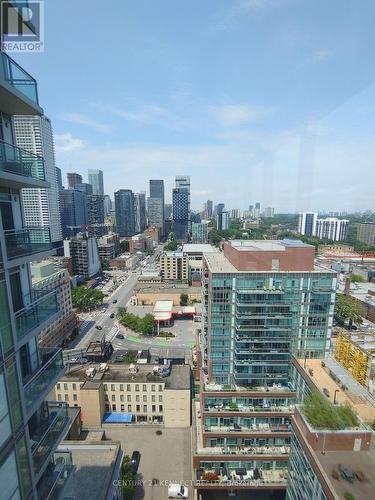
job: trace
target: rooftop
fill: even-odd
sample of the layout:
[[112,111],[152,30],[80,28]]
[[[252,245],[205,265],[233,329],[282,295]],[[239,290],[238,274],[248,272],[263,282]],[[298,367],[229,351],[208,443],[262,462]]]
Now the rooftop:
[[[349,404],[362,420],[369,422],[375,420],[375,407],[364,395],[365,391],[357,392],[351,387],[344,391],[342,388],[343,383],[348,387],[346,381],[341,378],[339,382],[337,377],[330,368],[321,365],[322,360],[318,359],[306,359],[306,368],[304,368],[305,360],[294,358],[294,363],[297,363],[299,371],[304,374],[304,378],[308,380],[310,388],[315,388],[321,391],[325,388],[329,391],[329,399],[332,403],[336,390],[336,401],[341,404]],[[310,368],[313,372],[312,376],[309,372]]]
[[184,256],[182,251],[167,251],[162,254],[161,257],[165,256],[169,258],[183,258],[183,256]]
[[[130,364],[124,363],[107,364],[109,369],[106,373],[99,371],[100,363],[92,363],[81,366],[72,366],[60,380],[83,382],[85,389],[98,389],[102,383],[121,382],[119,383],[135,382],[164,383],[166,389],[190,389],[190,369],[189,365],[172,365],[171,371],[169,376],[162,377],[153,373],[153,369],[158,364],[137,364],[138,371],[135,373],[129,372]],[[97,371],[94,377],[87,377],[86,370],[91,367],[95,367]]]
[[85,442],[73,441],[63,441],[60,445],[57,451],[72,451],[72,460],[76,468],[74,473],[64,490],[64,497],[70,497],[79,500],[91,500],[92,498],[105,499],[112,485],[112,476],[115,469],[119,466],[119,462],[121,455],[120,443],[109,441],[104,442],[100,441]]
[[288,248],[292,247],[301,248],[311,248],[312,246],[304,243],[299,240],[294,240],[287,239],[283,240],[230,240],[228,243],[233,247],[241,251],[284,251]]
[[220,251],[216,248],[209,244],[184,244],[182,250],[183,254],[190,253],[217,253]]

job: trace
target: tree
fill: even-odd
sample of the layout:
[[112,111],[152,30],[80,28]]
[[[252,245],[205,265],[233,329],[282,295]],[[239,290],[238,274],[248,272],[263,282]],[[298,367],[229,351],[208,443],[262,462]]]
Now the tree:
[[94,309],[100,305],[101,305],[105,296],[102,292],[98,290],[85,288],[84,286],[79,286],[72,290],[72,301],[73,307],[77,308],[78,310],[85,311]]
[[132,500],[135,493],[136,487],[131,470],[130,462],[130,458],[127,454],[123,459],[121,466],[121,478],[122,496],[123,500]]
[[164,247],[164,250],[167,251],[176,251],[178,247],[179,243],[175,240],[173,239],[167,243]]
[[180,296],[180,305],[183,306],[187,306],[188,304],[188,300],[189,298],[187,294],[183,293]]
[[350,282],[355,283],[362,283],[366,281],[363,277],[363,276],[356,274],[351,274],[350,277]]
[[120,243],[120,250],[122,253],[130,251],[129,250],[129,242],[126,240],[122,240]]
[[365,309],[362,303],[354,298],[353,297],[341,294],[338,294],[336,297],[335,314],[338,319],[344,322],[348,320],[349,322],[349,326],[351,327],[353,323],[361,323],[362,319],[365,315]]

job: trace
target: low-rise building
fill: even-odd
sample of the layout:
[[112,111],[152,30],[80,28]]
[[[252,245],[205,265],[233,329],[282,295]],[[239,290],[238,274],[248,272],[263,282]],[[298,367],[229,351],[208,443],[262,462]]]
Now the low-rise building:
[[133,236],[127,239],[129,246],[129,252],[132,253],[140,252],[144,253],[147,247],[145,235],[142,233]]
[[[112,422],[162,424],[166,427],[189,427],[191,422],[191,373],[189,365],[168,365],[166,370],[163,365],[142,364],[132,365],[121,363],[111,364],[89,364],[82,366],[72,366],[59,381],[55,387],[53,393],[58,401],[66,401],[69,405],[81,407],[84,427],[100,428],[103,423]],[[160,373],[160,369],[164,370],[163,377]]]
[[200,302],[202,298],[201,289],[200,287],[190,287],[186,284],[181,283],[171,285],[166,283],[160,284],[144,284],[138,283],[134,289],[133,304],[154,305],[156,301],[168,299],[173,300],[173,305],[176,306],[180,305],[181,294],[187,294],[189,303],[196,302]]
[[140,256],[136,254],[131,254],[127,253],[119,256],[109,261],[109,266],[114,269],[122,269],[122,270],[126,269],[131,270],[135,269],[136,266],[140,260]]
[[87,278],[93,276],[99,272],[101,268],[98,251],[97,240],[93,237],[88,237],[85,233],[81,233],[73,238],[64,240],[64,255],[67,257],[71,257],[72,261],[73,273],[76,275],[81,275]]
[[161,284],[162,282],[161,275],[160,271],[148,271],[142,270],[141,273],[138,278],[138,283],[143,284]]
[[183,254],[183,252],[176,252],[164,252],[160,257],[160,261],[161,275],[163,280],[170,281],[188,282],[188,257]]
[[57,268],[52,261],[42,261],[38,263],[33,263],[31,267],[32,279],[32,286],[35,291],[56,291],[58,304],[58,316],[40,332],[38,339],[41,347],[51,347],[60,346],[71,334],[78,325],[78,318],[73,310],[71,292],[69,271],[65,268]]
[[97,238],[98,251],[101,262],[108,262],[116,257],[119,253],[120,247],[120,243],[118,235],[115,233],[110,233],[112,234],[105,235],[98,239]]

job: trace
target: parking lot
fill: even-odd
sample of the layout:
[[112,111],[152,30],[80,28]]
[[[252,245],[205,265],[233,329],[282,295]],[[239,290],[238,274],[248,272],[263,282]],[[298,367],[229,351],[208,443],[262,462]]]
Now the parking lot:
[[191,448],[191,428],[175,429],[165,429],[161,426],[162,435],[155,434],[159,427],[131,426],[119,428],[113,424],[105,426],[106,438],[120,441],[125,454],[131,455],[134,450],[140,451],[141,457],[136,479],[141,484],[137,486],[136,494],[133,500],[165,500],[168,496],[167,481],[178,482],[184,481],[189,490],[189,499],[193,498],[190,482],[192,477]]

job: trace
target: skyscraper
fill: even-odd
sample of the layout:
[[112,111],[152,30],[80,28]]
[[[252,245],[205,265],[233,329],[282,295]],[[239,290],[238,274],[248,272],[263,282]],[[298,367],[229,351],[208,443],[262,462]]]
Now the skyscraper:
[[150,190],[150,195],[148,199],[147,207],[148,217],[148,222],[149,226],[153,226],[158,228],[160,233],[160,237],[164,237],[165,229],[164,231],[165,211],[164,188],[164,180],[150,180],[149,184]]
[[[45,163],[42,156],[20,150],[15,143],[15,130],[11,119],[12,115],[42,116],[43,111],[38,103],[36,81],[19,66],[4,52],[0,52],[0,180],[1,202],[0,219],[1,263],[0,286],[0,441],[0,498],[5,499],[24,499],[57,498],[72,473],[71,452],[61,451],[58,458],[55,452],[69,425],[68,407],[65,402],[52,402],[48,396],[52,389],[64,372],[64,366],[61,347],[39,348],[38,341],[39,333],[57,318],[59,308],[56,292],[43,289],[36,291],[32,289],[30,263],[55,253],[51,242],[48,238],[49,228],[39,227],[25,227],[23,223],[21,199],[21,189],[50,189],[45,166],[49,159]],[[8,70],[14,70],[20,79],[9,79]],[[47,156],[52,153],[53,147],[50,143],[45,149]],[[35,120],[43,127],[44,118]]]
[[213,214],[213,201],[211,200],[207,200],[206,204],[207,218],[211,218]]
[[89,235],[99,236],[97,237],[104,235],[106,232],[106,228],[104,225],[104,196],[92,194],[87,196],[88,223],[89,227]]
[[127,189],[120,189],[114,193],[115,199],[115,204],[116,224],[117,232],[120,236],[125,237],[129,237],[135,234],[134,202],[134,195],[132,191]]
[[58,192],[64,189],[64,187],[62,183],[62,173],[60,168],[56,166],[56,176],[58,188]]
[[185,189],[188,193],[188,234],[191,234],[191,215],[190,194],[190,176],[176,176],[175,181],[175,187],[180,190]]
[[87,195],[92,195],[93,193],[93,189],[91,184],[81,182],[83,183],[77,184],[74,187],[74,189],[84,192]]
[[109,195],[105,195],[104,198],[104,206],[105,216],[109,215],[112,209],[112,202]]
[[93,169],[89,169],[88,172],[88,181],[92,186],[93,190],[93,194],[98,195],[104,195],[103,170]]
[[73,189],[76,184],[81,184],[82,182],[82,177],[80,174],[72,172],[73,173],[67,173],[68,188],[71,189]]
[[259,219],[260,217],[260,203],[258,202],[255,203],[254,214],[254,218]]
[[223,228],[223,213],[225,206],[225,204],[224,203],[220,203],[215,206],[216,217],[216,229],[218,230],[222,230]]
[[298,231],[300,234],[308,236],[314,236],[316,233],[316,231],[317,213],[309,212],[299,213]]
[[185,240],[188,238],[189,230],[189,191],[185,188],[174,188],[172,194],[172,228],[174,235],[175,239],[180,240]]
[[142,233],[146,228],[146,194],[143,192],[139,193],[134,193],[134,206],[135,228],[135,234]]
[[59,193],[61,222],[63,237],[66,238],[74,236],[79,232],[80,232],[84,229],[88,222],[87,197],[85,193],[81,191],[72,189],[65,189]]
[[58,183],[56,167],[52,126],[50,120],[45,116],[19,115],[13,117],[13,122],[15,134],[15,138],[17,146],[44,159],[44,168],[46,179],[50,186],[47,188],[33,189],[27,188],[22,190],[22,199],[25,225],[31,227],[50,227],[51,239],[55,246],[62,246],[62,235],[59,208],[58,193]]

